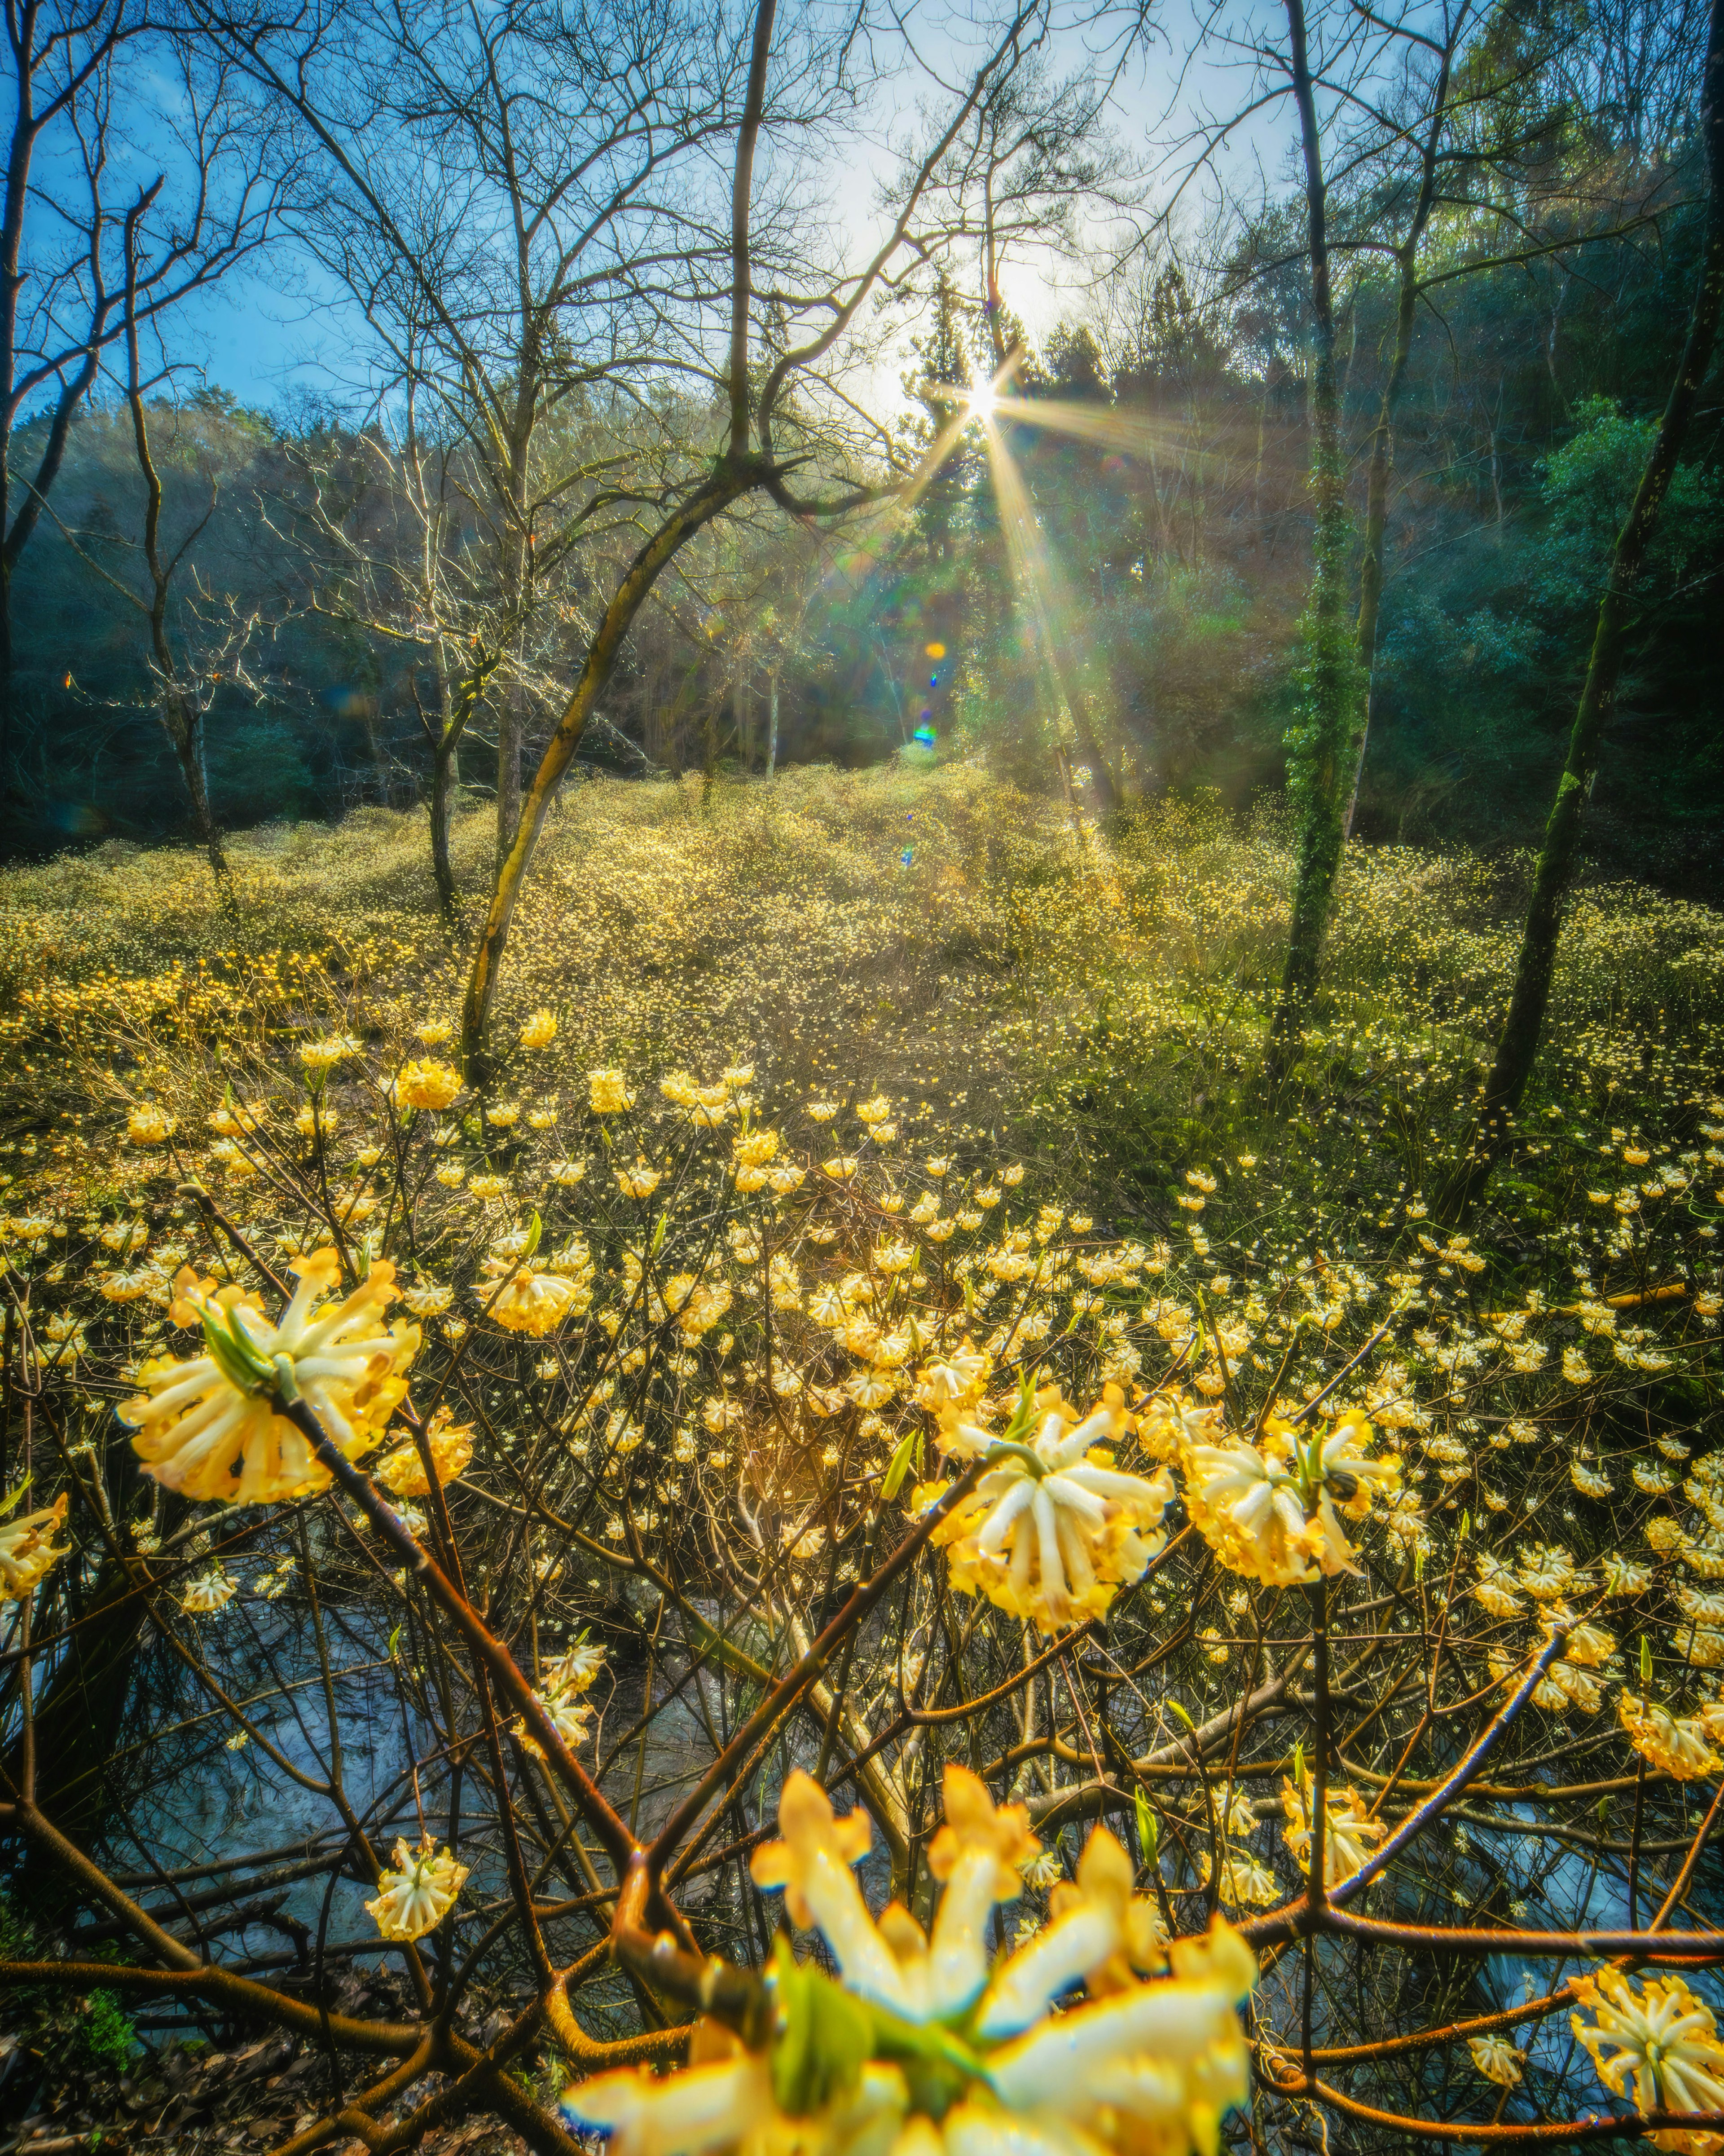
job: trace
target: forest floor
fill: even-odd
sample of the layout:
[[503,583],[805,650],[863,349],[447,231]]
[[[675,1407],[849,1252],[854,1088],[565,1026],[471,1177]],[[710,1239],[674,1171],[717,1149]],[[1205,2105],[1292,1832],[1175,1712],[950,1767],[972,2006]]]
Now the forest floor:
[[[1356,850],[1346,862],[1320,1001],[1290,1081],[1272,1096],[1260,1077],[1261,1048],[1285,941],[1291,853],[1273,813],[1236,820],[1214,805],[1164,801],[1105,831],[962,766],[926,774],[791,770],[771,784],[649,786],[603,781],[572,789],[555,813],[513,929],[496,1028],[505,1044],[541,1008],[557,1016],[556,1045],[505,1072],[536,1131],[585,1114],[589,1070],[614,1068],[644,1086],[668,1069],[751,1065],[762,1098],[802,1098],[817,1125],[873,1095],[885,1103],[863,1138],[931,1217],[942,1180],[1010,1155],[1009,1194],[1095,1214],[1097,1232],[1152,1244],[1152,1274],[1203,1273],[1215,1297],[1301,1271],[1367,1286],[1429,1265],[1477,1303],[1618,1287],[1675,1270],[1716,1302],[1724,1082],[1724,915],[1627,886],[1583,890],[1567,922],[1547,1047],[1516,1147],[1468,1237],[1438,1246],[1424,1201],[1459,1143],[1508,990],[1526,865],[1417,850]],[[300,1068],[295,1049],[315,1035],[351,1034],[380,1071],[413,1053],[415,1032],[456,1014],[478,899],[453,929],[434,909],[423,818],[366,810],[337,827],[268,828],[233,838],[234,907],[223,913],[200,855],[112,845],[0,875],[0,1199],[8,1240],[54,1275],[108,1211],[144,1210],[140,1159],[116,1141],[141,1100],[161,1104],[189,1158],[228,1092]],[[0,2152],[274,2147],[326,2099],[321,2055],[238,2029],[192,2042],[131,2030],[109,1999],[97,2044],[88,2014],[18,1994],[0,2005]],[[454,852],[465,890],[480,891],[494,839],[487,815],[462,817]],[[1563,1362],[1567,1401],[1609,1382]],[[464,2128],[439,2148],[516,2144]],[[1616,1159],[1630,1176],[1614,1199],[1598,1188]],[[219,1144],[196,1172],[219,1178]]]
[[[1290,1091],[1268,1098],[1258,1068],[1285,939],[1292,855],[1273,809],[1239,820],[1210,802],[1162,801],[1109,834],[963,765],[927,774],[793,769],[770,784],[722,785],[703,814],[699,786],[599,781],[568,790],[554,813],[512,930],[495,1025],[505,1042],[531,1009],[554,1008],[561,1031],[536,1076],[566,1101],[594,1065],[639,1071],[752,1060],[772,1088],[892,1096],[905,1147],[983,1133],[1042,1159],[1051,1179],[1137,1225],[1160,1216],[1193,1161],[1250,1152],[1292,1215],[1349,1214],[1357,1233],[1394,1235],[1457,1142],[1506,999],[1529,865],[1414,848],[1354,849],[1344,866],[1320,999]],[[467,915],[453,932],[435,911],[423,817],[369,809],[336,826],[265,827],[231,839],[236,906],[223,914],[201,855],[113,844],[0,877],[0,1129],[26,1162],[113,1111],[141,1074],[174,1089],[222,1083],[208,1043],[229,1016],[297,1014],[300,1026],[362,1013],[372,1037],[407,1039],[427,1015],[456,1016],[494,836],[488,811],[464,815],[454,836]],[[1562,1128],[1571,1110],[1634,1123],[1716,1089],[1724,1059],[1724,914],[1621,883],[1582,890],[1570,909],[1528,1127],[1540,1124],[1537,1205],[1511,1180],[1501,1228],[1565,1219],[1596,1151]]]

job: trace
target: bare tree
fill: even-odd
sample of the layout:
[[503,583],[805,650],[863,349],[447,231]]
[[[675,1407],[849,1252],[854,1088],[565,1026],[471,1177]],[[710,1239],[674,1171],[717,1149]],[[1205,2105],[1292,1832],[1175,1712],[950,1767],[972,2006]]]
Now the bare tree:
[[[272,228],[276,193],[262,175],[267,149],[253,121],[233,107],[229,80],[195,45],[170,36],[140,0],[7,0],[5,24],[17,86],[0,226],[0,787],[8,769],[15,670],[11,583],[61,470],[70,429],[107,352],[135,326],[151,327],[266,244]],[[167,159],[154,178],[133,188],[123,210],[109,202],[110,167],[121,133],[131,133],[147,113],[149,140]],[[35,398],[45,398],[48,426],[33,473],[14,484],[10,444],[21,413]]]

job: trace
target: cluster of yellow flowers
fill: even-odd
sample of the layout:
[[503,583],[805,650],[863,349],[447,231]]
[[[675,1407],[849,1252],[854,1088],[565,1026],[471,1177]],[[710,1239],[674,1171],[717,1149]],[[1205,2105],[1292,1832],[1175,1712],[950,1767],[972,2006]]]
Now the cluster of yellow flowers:
[[996,1807],[979,1779],[952,1764],[945,1769],[945,1821],[929,1848],[930,1870],[943,1889],[929,1932],[899,1902],[871,1917],[853,1874],[871,1841],[865,1815],[836,1818],[824,1789],[800,1770],[788,1777],[778,1804],[781,1839],[756,1851],[751,1868],[760,1886],[783,1890],[787,1917],[799,1929],[818,1928],[839,1970],[838,1984],[782,1948],[775,1969],[776,2026],[763,2053],[720,2040],[685,2071],[660,2080],[632,2070],[577,2084],[563,2100],[574,2123],[609,2133],[617,2151],[677,2156],[799,2146],[842,2156],[886,2148],[970,2156],[1075,2147],[1178,2156],[1217,2148],[1222,2120],[1248,2093],[1249,2056],[1236,2010],[1255,1982],[1255,1957],[1222,1921],[1205,1936],[1164,1943],[1153,1904],[1133,1896],[1131,1860],[1106,1829],[1095,1830],[1047,1928],[1015,1954],[990,1967],[986,1932],[993,1907],[1022,1892],[1020,1871],[1039,1851],[1022,1806]]
[[[156,1488],[97,1534],[38,1448],[0,1522],[0,1595],[47,1594],[114,1546],[150,1560],[152,1607],[215,1670],[254,1602],[306,1608],[295,1514],[227,1516],[326,1493],[330,1477],[280,1400],[301,1399],[423,1539],[448,1512],[563,1742],[592,1744],[598,1634],[694,1665],[678,1743],[701,1750],[706,1681],[758,1687],[916,1518],[972,1472],[886,1628],[809,1693],[813,1745],[847,1754],[901,1871],[941,1716],[1038,1666],[969,1753],[1029,1814],[948,1779],[940,1908],[857,1922],[847,1878],[861,1831],[787,1784],[781,1840],[755,1871],[821,1927],[872,2031],[857,2082],[790,2086],[772,2056],[713,2057],[672,2081],[587,2084],[580,2114],[656,2155],[830,2138],[1040,2148],[1054,2030],[1099,2031],[1077,2133],[1137,2156],[1201,2140],[1237,2083],[1231,1948],[1156,1942],[1157,1909],[1111,1835],[1026,1854],[1079,1780],[1126,1761],[1172,1830],[1151,1886],[1260,1907],[1296,1892],[1319,1830],[1287,1704],[1247,1722],[1199,1799],[1178,1747],[1299,1656],[1318,1584],[1348,1628],[1364,1734],[1331,1768],[1321,1845],[1331,1884],[1371,1861],[1415,1775],[1446,1771],[1438,1738],[1482,1724],[1557,1638],[1516,1738],[1528,1783],[1573,1750],[1578,1784],[1647,1768],[1648,1843],[1684,1831],[1683,1789],[1719,1774],[1724,1715],[1724,1451],[1715,1447],[1723,1134],[1716,926],[1659,901],[1628,930],[1600,896],[1579,904],[1559,986],[1551,1108],[1527,1113],[1495,1209],[1459,1230],[1434,1222],[1440,1125],[1460,1119],[1503,940],[1481,872],[1394,853],[1348,865],[1329,1003],[1306,1039],[1294,1122],[1277,1128],[1249,1096],[1255,973],[1287,865],[1272,839],[1176,808],[1084,845],[959,771],[918,792],[808,776],[701,823],[650,788],[587,788],[554,824],[510,956],[499,1081],[471,1091],[451,1058],[456,978],[417,894],[417,854],[377,827],[364,896],[330,905],[339,839],[258,840],[250,951],[197,916],[189,884],[91,870],[100,898],[54,910],[54,870],[22,877],[44,963],[0,1016],[20,1098],[49,1076],[65,1106],[7,1135],[0,1250],[29,1314],[28,1348],[73,1450],[135,1443]],[[326,1502],[310,1516],[314,1558],[415,1686],[414,1594]],[[455,1833],[398,1850],[372,1907],[391,1939],[465,1920]],[[1018,1952],[977,1977],[967,1956],[1009,1871],[1032,1903]],[[936,2026],[989,2061],[936,2103],[903,2025]],[[1506,2089],[1532,2056],[1485,2036],[1473,2061]],[[975,2021],[977,2000],[1040,1999],[1020,2026]],[[1552,1897],[1531,1861],[1513,1878],[1526,1921]],[[926,819],[912,867],[899,865],[904,815]],[[1100,2016],[1115,1994],[1132,2000],[1130,2037]],[[1456,1834],[1453,1891],[1477,1891]]]

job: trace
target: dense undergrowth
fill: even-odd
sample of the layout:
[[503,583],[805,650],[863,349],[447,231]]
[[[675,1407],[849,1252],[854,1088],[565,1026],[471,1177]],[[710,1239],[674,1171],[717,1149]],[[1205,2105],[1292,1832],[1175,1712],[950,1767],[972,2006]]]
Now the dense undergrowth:
[[[484,1099],[463,1092],[444,1057],[464,955],[432,905],[422,825],[368,811],[335,830],[265,831],[234,841],[235,911],[194,855],[105,850],[0,880],[8,1488],[68,1498],[74,1560],[47,1576],[38,1637],[74,1636],[116,1576],[149,1608],[106,1756],[66,1757],[77,1702],[43,1709],[43,1789],[111,1870],[142,1881],[170,1856],[195,1871],[226,1826],[187,1844],[152,1812],[151,1792],[258,1776],[264,1790],[311,1791],[331,1822],[309,1839],[326,1943],[345,1967],[378,1947],[359,1909],[394,1831],[423,1827],[459,1850],[473,1877],[444,1937],[472,1958],[474,2013],[507,2008],[527,1979],[508,1922],[500,1769],[479,1749],[470,1682],[434,1609],[332,1492],[139,1482],[131,1430],[172,1466],[149,1412],[153,1357],[187,1356],[196,1318],[181,1268],[251,1296],[274,1323],[271,1276],[324,1247],[331,1283],[396,1266],[408,1312],[390,1348],[426,1415],[449,1409],[439,1499],[397,1434],[382,1461],[414,1533],[454,1549],[516,1657],[633,1829],[670,1815],[694,1775],[857,1579],[920,1517],[963,1457],[941,1404],[962,1377],[965,1412],[1003,1430],[1023,1378],[1085,1407],[1118,1385],[1117,1457],[1165,1493],[1170,1535],[1140,1577],[1062,1546],[996,1582],[969,1538],[942,1532],[678,1859],[703,1939],[739,1961],[758,1960],[767,1925],[738,1852],[768,1833],[785,1773],[798,1763],[849,1781],[885,1845],[891,1887],[923,1911],[942,1768],[959,1760],[1021,1799],[1049,1851],[1026,1871],[1023,1936],[1042,1922],[1090,1820],[1107,1817],[1176,1931],[1299,1891],[1298,1811],[1316,1696],[1302,1690],[1305,1556],[1245,1551],[1217,1525],[1208,1494],[1254,1433],[1273,1454],[1281,1417],[1321,1400],[1313,1428],[1369,1424],[1333,1579],[1342,1728],[1321,1728],[1359,1852],[1449,1769],[1554,1625],[1578,1622],[1469,1809],[1374,1887],[1372,1907],[1409,1924],[1592,1922],[1669,1890],[1691,1917],[1711,1875],[1683,1864],[1699,1816],[1652,1701],[1701,1753],[1724,1727],[1724,1505],[1706,1462],[1718,1433],[1719,1220],[1724,1209],[1724,921],[1627,888],[1584,891],[1566,928],[1547,1045],[1512,1153],[1464,1233],[1430,1225],[1506,993],[1521,893],[1515,866],[1411,850],[1358,850],[1347,860],[1326,976],[1292,1080],[1271,1095],[1260,1055],[1285,930],[1290,855],[1272,817],[1240,823],[1202,804],[1161,803],[1114,831],[1008,792],[980,772],[787,773],[772,785],[699,791],[598,783],[558,811],[513,932],[497,1038],[505,1065]],[[1458,2044],[1358,2066],[1352,2086],[1382,2112],[1540,2118],[1598,2099],[1557,2024],[1577,1964],[1541,1966],[1550,1989],[1509,2073]],[[1316,2041],[1344,2049],[1504,2007],[1501,1976],[1387,1938],[1319,1956]],[[598,1852],[572,1854],[556,1782],[516,1724],[510,1801],[560,1966],[591,1946]],[[1300,2019],[1298,1958],[1264,1940],[1252,2133],[1275,2111]],[[621,2041],[642,2025],[635,1997],[600,1955],[575,2004],[584,2028]],[[400,1724],[356,1825],[334,1732]],[[490,833],[464,821],[455,846],[468,886],[479,884]],[[293,1960],[241,1928],[235,1969]],[[1345,2145],[1395,2145],[1393,2128],[1340,2120]],[[194,2026],[157,2005],[151,2043]]]

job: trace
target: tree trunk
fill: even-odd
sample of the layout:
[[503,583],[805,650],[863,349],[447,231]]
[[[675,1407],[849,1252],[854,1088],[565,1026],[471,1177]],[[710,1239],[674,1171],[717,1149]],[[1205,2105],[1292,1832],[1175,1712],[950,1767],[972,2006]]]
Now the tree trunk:
[[768,733],[766,775],[769,781],[775,775],[779,733],[779,675],[775,668],[769,674],[769,704]]
[[739,756],[742,774],[746,777],[752,770],[753,742],[753,696],[752,666],[745,661],[739,673],[734,697]]
[[431,796],[429,810],[432,861],[439,908],[447,919],[454,919],[458,911],[458,891],[451,862],[450,846],[454,789],[458,779],[458,745],[446,735],[434,747]]
[[233,901],[232,870],[224,852],[208,793],[203,714],[193,708],[182,709],[177,726],[169,726],[192,804],[194,828],[210,861],[219,897],[225,909],[231,910]]
[[1305,163],[1315,330],[1311,395],[1315,519],[1312,585],[1303,626],[1302,714],[1294,736],[1293,786],[1301,815],[1296,886],[1287,954],[1271,1035],[1271,1067],[1280,1073],[1293,1057],[1301,1022],[1316,989],[1337,876],[1344,846],[1346,802],[1357,761],[1362,706],[1360,670],[1343,617],[1347,528],[1340,405],[1335,369],[1335,336],[1326,225],[1326,202],[1319,133],[1307,55],[1303,0],[1285,0]]
[[1599,607],[1587,675],[1573,722],[1567,760],[1548,819],[1522,937],[1510,1006],[1480,1101],[1468,1157],[1454,1169],[1439,1197],[1436,1217],[1449,1225],[1463,1219],[1483,1192],[1531,1078],[1548,1004],[1564,899],[1576,873],[1585,805],[1595,778],[1603,735],[1613,715],[1626,639],[1635,621],[1636,602],[1647,553],[1713,351],[1724,303],[1724,0],[1712,0],[1703,90],[1708,198],[1699,274],[1684,351],[1632,507],[1618,536]]
[[[14,685],[14,653],[12,617],[10,569],[0,548],[0,833],[3,833],[9,823],[12,797],[12,749]],[[3,529],[6,503],[4,469],[0,465],[0,529]]]
[[499,873],[507,860],[520,826],[522,802],[522,752],[523,726],[519,691],[511,684],[498,700],[495,801],[496,855]]
[[480,1084],[488,1075],[487,1041],[500,962],[526,872],[552,798],[577,749],[588,717],[613,671],[627,634],[658,577],[685,544],[720,512],[758,483],[757,467],[725,461],[706,482],[665,521],[637,554],[605,609],[576,683],[522,804],[513,844],[498,873],[485,922],[475,953],[464,1004],[461,1046],[464,1072],[469,1084]]

